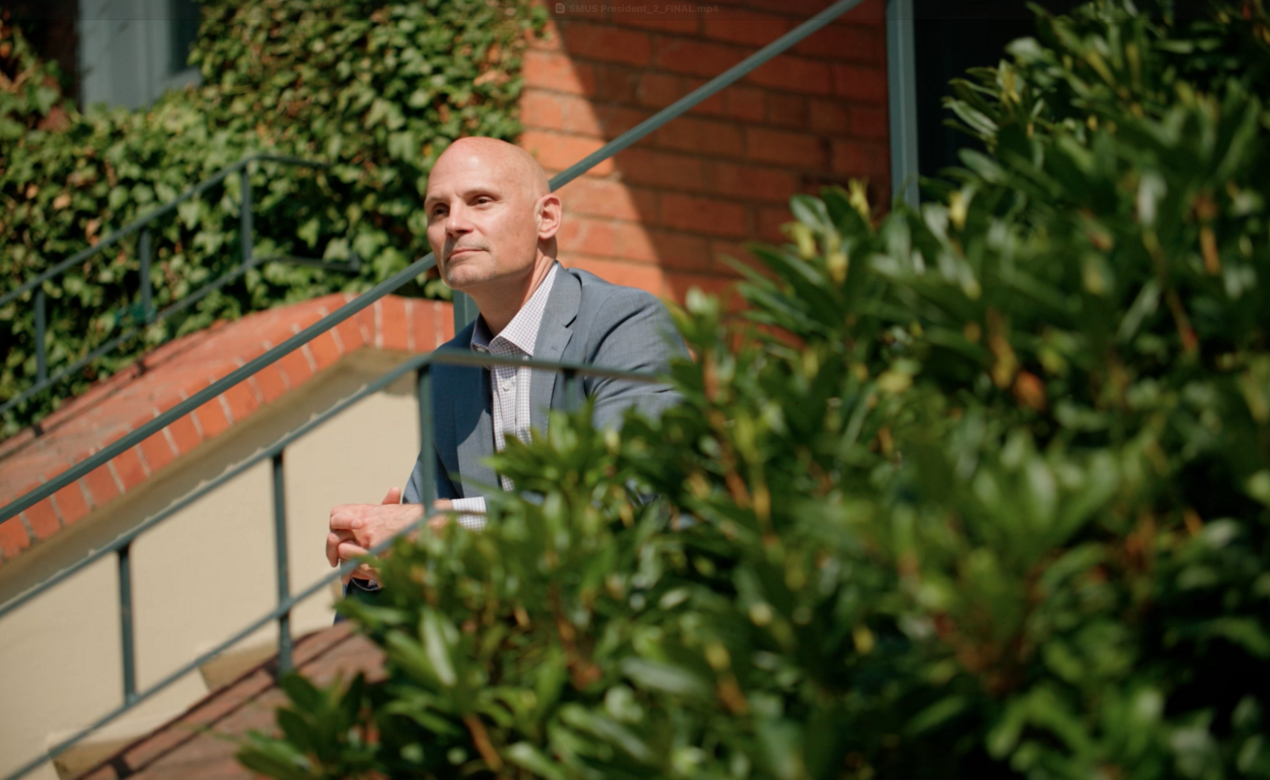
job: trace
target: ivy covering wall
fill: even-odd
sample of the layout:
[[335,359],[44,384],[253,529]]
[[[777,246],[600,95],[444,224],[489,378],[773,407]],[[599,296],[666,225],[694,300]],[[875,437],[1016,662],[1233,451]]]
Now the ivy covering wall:
[[[430,165],[451,140],[467,134],[513,139],[520,130],[516,115],[521,50],[541,20],[524,0],[437,0],[389,3],[366,0],[207,0],[191,60],[202,72],[203,86],[169,93],[144,110],[76,109],[59,94],[56,65],[39,61],[13,25],[0,27],[0,287],[6,291],[92,244],[250,152],[265,151],[333,163],[333,169],[319,173],[264,163],[252,172],[256,256],[285,255],[344,260],[354,251],[365,263],[356,275],[292,265],[268,264],[210,296],[184,315],[148,329],[143,337],[64,384],[7,414],[0,426],[8,436],[154,344],[253,311],[333,291],[365,289],[428,252],[419,205]],[[50,301],[48,347],[51,372],[85,354],[129,324],[120,315],[137,300],[140,264],[135,236],[44,285]],[[154,303],[162,308],[242,263],[238,239],[241,197],[237,176],[155,225]],[[34,309],[29,295],[0,309],[0,398],[11,398],[34,382]],[[410,286],[403,294],[443,295],[440,284]]]
[[[771,275],[748,274],[746,321],[730,321],[717,301],[691,294],[678,322],[697,358],[673,369],[684,403],[653,423],[629,418],[619,434],[593,430],[586,413],[551,419],[549,436],[509,446],[494,466],[540,502],[494,492],[495,515],[485,532],[422,532],[381,561],[383,601],[342,607],[385,651],[384,677],[317,687],[292,675],[275,734],[254,736],[239,755],[251,769],[287,780],[352,777],[837,779],[1026,778],[1032,780],[1270,778],[1270,301],[1270,133],[1270,18],[1261,2],[1221,3],[1210,17],[1172,19],[1169,2],[1101,0],[1062,18],[1041,17],[1035,37],[1014,42],[999,67],[971,73],[952,104],[962,126],[985,142],[952,177],[928,183],[923,205],[875,219],[861,189],[794,198],[789,245],[752,249]],[[645,507],[631,500],[632,488],[661,498]]]

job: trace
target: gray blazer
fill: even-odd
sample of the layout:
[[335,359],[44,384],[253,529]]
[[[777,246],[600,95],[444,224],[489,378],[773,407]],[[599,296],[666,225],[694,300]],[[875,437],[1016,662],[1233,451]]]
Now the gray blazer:
[[[688,355],[664,305],[652,295],[639,289],[613,285],[586,271],[562,268],[557,270],[535,345],[534,359],[583,364],[640,372],[667,373],[671,357]],[[491,392],[486,368],[437,364],[433,369],[435,452],[419,454],[436,460],[436,494],[439,499],[481,496],[498,489],[498,477],[482,460],[494,453],[493,423],[489,406]],[[626,409],[633,407],[652,417],[680,400],[670,386],[607,378],[579,376],[579,382],[587,397],[595,398],[593,418],[597,426],[618,426]],[[549,410],[565,409],[564,375],[536,369],[531,376],[531,427],[546,431]],[[421,484],[422,470],[417,460],[403,496],[405,503],[420,503],[423,492]],[[474,322],[441,348],[469,350]]]

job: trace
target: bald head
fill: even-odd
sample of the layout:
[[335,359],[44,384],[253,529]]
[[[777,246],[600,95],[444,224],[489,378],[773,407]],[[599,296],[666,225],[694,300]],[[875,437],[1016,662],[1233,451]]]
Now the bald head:
[[550,192],[547,176],[535,158],[526,151],[508,142],[488,137],[467,137],[456,140],[441,154],[433,168],[434,175],[441,169],[452,166],[465,166],[479,160],[491,169],[493,173],[522,192],[531,201],[535,201]]
[[549,182],[542,168],[530,154],[509,143],[491,138],[474,137],[455,140],[436,161],[429,176],[424,206],[428,224],[428,236],[445,283],[472,296],[491,328],[510,318],[555,263],[556,239],[562,216],[560,199],[549,191]]

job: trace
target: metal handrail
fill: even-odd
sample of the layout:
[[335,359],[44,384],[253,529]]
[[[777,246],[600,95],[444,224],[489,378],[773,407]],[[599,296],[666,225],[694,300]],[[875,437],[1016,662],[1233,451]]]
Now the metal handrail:
[[[357,272],[362,264],[354,250],[346,264],[285,255],[254,257],[253,225],[254,217],[249,165],[254,162],[272,162],[299,167],[331,169],[333,164],[287,156],[259,153],[249,155],[200,182],[173,199],[107,236],[96,244],[55,265],[0,297],[0,307],[34,290],[36,379],[33,385],[0,405],[0,414],[56,384],[139,334],[143,326],[159,322],[183,311],[253,268],[268,262],[313,265],[334,271]],[[67,270],[99,254],[136,232],[140,232],[138,251],[140,255],[139,304],[124,308],[133,321],[142,323],[127,328],[120,334],[54,374],[49,376],[46,344],[47,298],[42,285]],[[158,312],[153,311],[150,272],[152,249],[150,224],[174,211],[179,205],[200,195],[236,172],[240,172],[242,200],[239,228],[239,241],[243,260],[239,266]],[[131,312],[139,307],[140,317]]]
[[[289,668],[291,651],[289,615],[292,607],[356,566],[352,561],[294,597],[288,591],[282,459],[286,444],[372,392],[377,392],[412,369],[417,370],[421,444],[432,445],[431,382],[430,366],[434,363],[492,366],[513,365],[564,372],[566,398],[574,398],[576,375],[599,375],[654,382],[647,374],[535,360],[525,361],[446,351],[439,351],[409,360],[282,439],[249,462],[254,465],[267,456],[273,460],[275,503],[275,537],[278,559],[278,607],[215,648],[143,692],[135,692],[133,664],[129,545],[137,535],[249,466],[239,466],[121,536],[117,541],[0,607],[0,618],[44,589],[113,551],[118,557],[124,656],[125,700],[122,705],[10,774],[5,780],[16,780],[137,704],[272,620],[279,622],[279,667]],[[318,321],[49,481],[0,509],[1,523],[124,452],[258,371],[274,363],[313,338],[348,319],[436,264],[431,253]],[[841,0],[617,138],[555,177],[549,183],[553,191],[717,93],[858,5],[863,0]],[[425,457],[421,459],[425,520],[435,497],[435,460]],[[382,551],[392,540],[388,540],[371,552]]]

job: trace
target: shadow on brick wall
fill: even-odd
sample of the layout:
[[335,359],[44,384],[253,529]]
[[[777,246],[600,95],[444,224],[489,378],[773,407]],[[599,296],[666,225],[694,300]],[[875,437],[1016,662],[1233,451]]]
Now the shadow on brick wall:
[[[884,4],[879,0],[869,0],[792,49],[559,191],[567,214],[560,238],[561,262],[592,271],[613,282],[637,286],[681,302],[690,286],[721,293],[736,276],[718,257],[748,258],[743,245],[749,241],[782,242],[781,224],[790,221],[789,196],[858,178],[867,179],[872,203],[885,209],[890,194]],[[525,59],[521,146],[535,154],[549,174],[556,174],[777,38],[830,4],[821,0],[722,0],[660,7],[661,14],[628,2],[618,14],[601,5],[549,3],[552,19],[545,34],[533,41]]]

